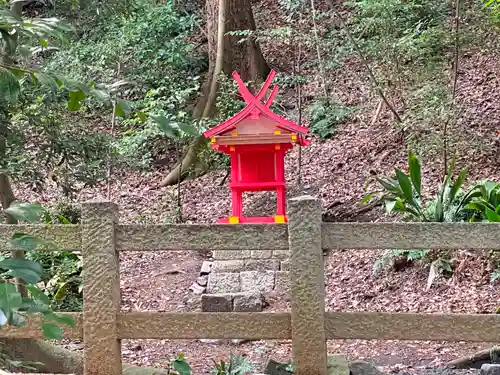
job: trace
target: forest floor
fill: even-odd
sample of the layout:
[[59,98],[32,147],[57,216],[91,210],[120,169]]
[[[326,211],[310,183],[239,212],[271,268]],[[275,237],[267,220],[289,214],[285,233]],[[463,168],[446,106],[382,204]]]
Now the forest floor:
[[[429,291],[425,290],[428,269],[419,266],[373,275],[373,265],[383,252],[379,250],[330,252],[325,263],[327,310],[335,311],[493,313],[499,300],[499,287],[489,284],[489,276],[480,256],[457,251],[458,261],[466,263],[465,271],[448,279],[438,280]],[[376,124],[370,125],[378,101],[359,63],[354,58],[334,79],[335,93],[343,103],[362,104],[364,109],[350,122],[340,127],[333,138],[324,142],[314,139],[311,145],[303,149],[301,173],[305,191],[320,198],[325,209],[333,205],[347,203],[352,206],[361,200],[365,191],[364,185],[373,173],[386,174],[396,166],[405,167],[407,152],[400,141],[400,133],[393,128],[389,111],[383,110]],[[451,131],[462,137],[463,147],[459,155],[459,164],[469,166],[469,182],[486,177],[500,180],[500,164],[496,159],[497,127],[500,122],[500,103],[495,96],[500,91],[499,56],[473,50],[462,59],[458,77],[459,99],[468,109]],[[193,252],[157,252],[121,253],[122,306],[124,310],[157,311],[192,311],[195,307],[188,288],[197,277],[205,255]],[[229,352],[244,354],[261,368],[269,358],[286,361],[292,357],[290,341],[259,341],[233,345],[203,343],[198,341],[149,340],[124,340],[123,345],[123,358],[130,363],[163,367],[171,357],[180,352],[184,353],[196,374],[208,374],[215,360],[227,357]],[[450,360],[489,347],[491,343],[408,342],[391,341],[329,340],[328,347],[329,353],[343,353],[350,359],[370,359],[388,371],[426,373],[428,368],[435,368]],[[112,185],[112,200],[119,204],[121,223],[164,223],[173,207],[174,188],[159,188],[164,170],[116,177]],[[182,184],[183,216],[187,223],[215,222],[216,218],[228,215],[230,207],[230,194],[227,186],[219,186],[225,174],[221,170]],[[431,195],[442,174],[442,161],[425,163],[423,170],[424,195]],[[253,214],[272,209],[274,204],[267,194],[256,194],[246,198],[248,213]],[[297,150],[287,155],[287,179],[290,187],[289,197],[297,193]],[[52,204],[58,195],[49,189],[40,196],[20,187],[16,193],[20,199]],[[255,4],[256,19],[265,27],[275,5],[272,0],[265,0]],[[83,191],[79,197],[80,201],[105,198],[107,188],[103,185],[97,188]],[[287,59],[279,55],[280,48],[271,46],[264,51],[274,65],[285,71],[289,68],[279,62]],[[287,301],[274,301],[269,308],[272,312],[289,309]],[[466,147],[472,131],[483,147],[480,152],[474,146]],[[313,97],[320,89],[314,82],[303,89]],[[379,211],[369,218],[378,221],[391,220]],[[72,343],[70,347],[79,350],[82,344]]]

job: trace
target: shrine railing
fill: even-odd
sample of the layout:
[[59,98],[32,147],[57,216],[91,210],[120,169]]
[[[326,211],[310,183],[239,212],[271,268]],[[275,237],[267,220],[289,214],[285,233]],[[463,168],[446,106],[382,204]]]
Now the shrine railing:
[[[325,312],[325,293],[323,249],[425,249],[429,248],[452,249],[500,249],[499,225],[494,223],[322,223],[319,201],[310,197],[299,197],[289,202],[289,224],[272,225],[119,225],[116,219],[116,206],[108,202],[83,204],[83,219],[81,225],[38,226],[34,225],[0,225],[0,242],[6,249],[11,233],[21,231],[55,241],[61,248],[83,250],[84,313],[71,313],[76,323],[75,328],[62,327],[66,338],[85,340],[84,375],[122,375],[120,339],[291,339],[297,375],[327,375],[326,339],[434,340],[443,341],[497,342],[500,336],[500,315],[354,312]],[[217,313],[121,312],[118,251],[195,250],[248,250],[290,250],[290,292],[292,308],[290,313]],[[1,338],[42,338],[38,322],[34,317],[22,328],[5,328],[0,330]]]

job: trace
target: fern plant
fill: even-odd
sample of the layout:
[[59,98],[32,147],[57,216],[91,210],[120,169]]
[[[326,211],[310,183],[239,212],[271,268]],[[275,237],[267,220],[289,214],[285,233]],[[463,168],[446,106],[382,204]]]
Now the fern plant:
[[348,120],[349,116],[356,110],[353,108],[346,107],[337,103],[334,103],[329,100],[318,100],[309,108],[310,116],[310,122],[309,127],[313,133],[317,134],[323,140],[329,138],[335,134],[337,126]]

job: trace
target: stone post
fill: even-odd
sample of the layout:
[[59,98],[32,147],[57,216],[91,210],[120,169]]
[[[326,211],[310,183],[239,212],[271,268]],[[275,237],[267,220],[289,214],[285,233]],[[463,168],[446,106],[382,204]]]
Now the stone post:
[[292,351],[297,375],[327,375],[327,355],[325,325],[325,296],[324,267],[322,249],[321,229],[322,219],[319,201],[311,196],[302,196],[289,200],[289,222],[288,226],[291,257],[290,262],[291,319],[292,329]]
[[121,344],[117,334],[117,315],[120,311],[119,257],[115,245],[116,205],[110,202],[89,202],[82,205],[82,244],[83,266],[83,285],[84,353],[84,375],[122,375],[121,350]]

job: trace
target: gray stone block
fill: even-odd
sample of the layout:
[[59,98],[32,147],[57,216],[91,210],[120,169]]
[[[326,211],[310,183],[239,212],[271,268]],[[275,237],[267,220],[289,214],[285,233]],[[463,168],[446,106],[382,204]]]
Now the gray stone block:
[[247,259],[246,261],[245,259],[244,271],[260,271],[271,270],[275,271],[279,270],[280,265],[280,261],[277,259]]
[[486,364],[488,363],[481,365],[481,369],[480,374],[483,375],[500,375],[500,364]]
[[335,355],[331,355],[327,357],[327,359],[328,375],[350,375],[350,371],[349,364],[345,356],[336,354]]
[[238,312],[261,312],[263,308],[263,299],[261,293],[241,293],[233,295],[233,311]]
[[379,371],[375,365],[369,362],[358,360],[350,362],[349,361],[349,366],[350,374],[353,375],[383,375],[383,374],[380,370]]
[[264,272],[256,271],[245,271],[240,273],[241,283],[241,292],[268,292],[274,290],[274,271],[262,271]]
[[200,276],[199,276],[196,281],[200,286],[206,287],[208,283],[208,274]]
[[204,294],[201,298],[201,304],[202,312],[232,312],[233,308],[233,299],[232,295],[227,294]]
[[213,253],[213,258],[216,260],[225,260],[246,259],[251,258],[251,251],[249,250],[214,250]]
[[274,290],[280,293],[289,293],[290,291],[290,273],[287,271],[277,271],[275,275],[275,285]]
[[290,251],[288,250],[273,250],[272,257],[276,259],[288,259],[290,256]]
[[252,250],[251,253],[251,258],[258,259],[268,259],[272,257],[272,250]]
[[212,265],[212,262],[207,261],[203,261],[202,266],[200,272],[200,274],[201,276],[210,274]]
[[217,260],[213,262],[212,268],[212,272],[239,272],[245,270],[244,266],[245,264],[245,260]]
[[235,293],[240,292],[241,288],[240,283],[240,273],[228,273],[212,272],[209,276],[208,284],[207,289],[207,293],[215,294],[218,293]]
[[191,292],[197,295],[201,295],[206,292],[206,287],[198,284],[197,282],[193,282],[190,288],[189,289]]

